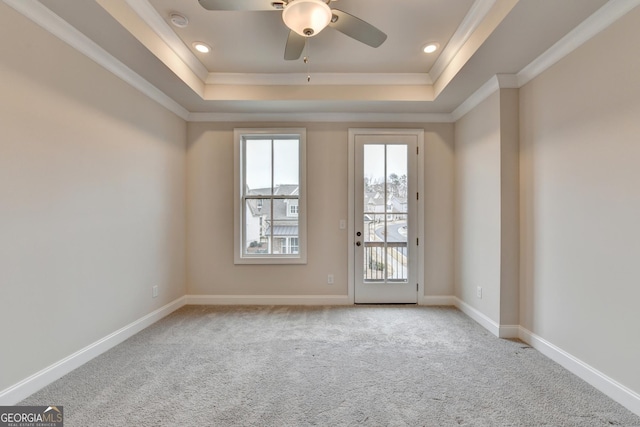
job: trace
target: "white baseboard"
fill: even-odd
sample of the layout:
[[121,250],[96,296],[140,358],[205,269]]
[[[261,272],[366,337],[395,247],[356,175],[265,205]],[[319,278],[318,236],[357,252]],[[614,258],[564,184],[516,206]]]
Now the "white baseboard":
[[594,387],[631,411],[640,416],[640,395],[558,347],[519,325],[500,325],[473,307],[454,296],[454,305],[473,320],[498,337],[503,338],[518,338],[530,345],[544,355]]
[[[65,358],[0,392],[0,406],[14,405],[25,398],[92,359],[117,345],[159,320],[185,305],[352,305],[348,296],[336,295],[298,296],[191,295],[187,295],[177,299]],[[518,325],[500,325],[476,309],[454,296],[425,296],[422,301],[422,305],[454,305],[471,318],[497,337],[504,338],[519,338],[528,344],[631,411],[640,416],[640,395],[530,331]]]
[[182,297],[166,305],[129,324],[107,336],[93,343],[57,362],[4,390],[0,391],[0,406],[14,405],[39,390],[99,355],[114,347],[169,314],[185,305],[186,298]]
[[519,338],[523,341],[530,345],[544,355],[557,363],[631,411],[640,417],[640,395],[565,351],[528,330],[519,326]]
[[423,296],[419,304],[425,306],[455,306],[456,297],[451,295],[452,296]]
[[[187,295],[187,304],[194,305],[354,305],[347,295],[283,295],[279,296],[265,295]],[[420,302],[420,305],[427,306],[451,306],[455,305],[455,296],[424,296]]]
[[520,325],[503,325],[499,324],[468,304],[456,297],[453,297],[454,305],[464,313],[497,337],[506,339],[513,338],[520,338]]
[[193,305],[352,305],[353,303],[347,295],[281,295],[277,296],[271,295],[186,295],[186,304]]
[[499,332],[498,336],[501,338],[507,339],[520,338],[520,326],[518,325],[500,325],[499,328]]
[[454,299],[454,305],[469,317],[478,323],[486,329],[497,337],[500,337],[500,325],[478,310],[474,308],[460,299],[456,297]]

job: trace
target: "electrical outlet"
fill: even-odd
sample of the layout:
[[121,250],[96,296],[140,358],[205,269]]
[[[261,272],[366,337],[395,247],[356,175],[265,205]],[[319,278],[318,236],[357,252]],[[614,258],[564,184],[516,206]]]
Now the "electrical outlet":
[[327,279],[327,284],[334,284],[334,275],[332,274],[328,274]]
[[478,286],[477,289],[477,298],[482,299],[482,287]]
[[158,286],[156,285],[152,287],[152,297],[155,298],[158,296]]

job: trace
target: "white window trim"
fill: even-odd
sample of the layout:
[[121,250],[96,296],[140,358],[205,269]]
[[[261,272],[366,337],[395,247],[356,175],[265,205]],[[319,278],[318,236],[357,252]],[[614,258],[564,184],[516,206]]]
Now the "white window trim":
[[[306,185],[306,128],[240,128],[234,130],[234,264],[307,264],[307,220],[306,197],[307,192]],[[244,168],[242,148],[243,136],[256,136],[257,135],[290,137],[295,136],[299,138],[299,185],[298,208],[298,227],[299,249],[298,254],[271,254],[249,255],[243,254],[243,225],[245,221],[242,203]]]

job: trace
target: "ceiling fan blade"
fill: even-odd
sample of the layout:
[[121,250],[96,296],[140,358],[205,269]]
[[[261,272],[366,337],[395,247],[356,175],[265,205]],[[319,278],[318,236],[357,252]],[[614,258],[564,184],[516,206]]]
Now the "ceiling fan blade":
[[284,58],[286,60],[295,60],[299,59],[304,49],[306,42],[306,38],[302,36],[291,30],[288,37],[285,49]]
[[265,0],[198,0],[200,4],[204,9],[216,11],[268,11],[283,10],[278,8],[277,5],[282,5],[283,1]]
[[356,40],[375,48],[379,47],[386,39],[387,35],[372,25],[346,12],[336,9],[331,9],[334,17],[329,24],[331,27]]

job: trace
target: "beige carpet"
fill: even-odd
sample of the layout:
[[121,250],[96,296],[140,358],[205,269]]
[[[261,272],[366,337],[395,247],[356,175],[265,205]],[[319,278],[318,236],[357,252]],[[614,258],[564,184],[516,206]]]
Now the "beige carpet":
[[23,401],[21,405],[64,405],[65,426],[344,426],[355,425],[378,426],[640,426],[639,418],[522,342],[497,339],[456,309],[406,306],[304,307],[213,307],[191,306],[183,308]]

